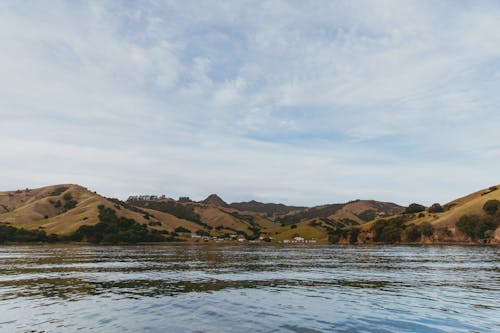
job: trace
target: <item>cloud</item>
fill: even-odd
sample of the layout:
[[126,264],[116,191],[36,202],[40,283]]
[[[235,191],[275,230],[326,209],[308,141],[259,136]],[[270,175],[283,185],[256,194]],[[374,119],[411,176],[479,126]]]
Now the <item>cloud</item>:
[[80,182],[105,194],[122,197],[142,191],[201,197],[217,191],[229,201],[255,199],[301,204],[313,204],[365,197],[406,203],[417,200],[428,203],[450,200],[456,195],[497,183],[494,167],[499,165],[498,143],[499,68],[500,44],[494,32],[500,30],[500,6],[493,2],[471,3],[411,1],[261,2],[143,2],[137,3],[103,2],[59,2],[22,4],[6,3],[0,4],[0,77],[0,148],[4,157],[0,170],[6,176],[0,183],[1,190],[62,182]]

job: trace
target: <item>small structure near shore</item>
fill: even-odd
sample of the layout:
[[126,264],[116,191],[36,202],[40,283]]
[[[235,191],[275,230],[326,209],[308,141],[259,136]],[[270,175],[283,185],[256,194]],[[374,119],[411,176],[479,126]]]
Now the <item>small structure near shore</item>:
[[313,238],[311,239],[306,239],[302,237],[298,236],[297,236],[292,239],[293,240],[286,239],[281,242],[281,243],[286,244],[302,244],[317,243],[317,240]]

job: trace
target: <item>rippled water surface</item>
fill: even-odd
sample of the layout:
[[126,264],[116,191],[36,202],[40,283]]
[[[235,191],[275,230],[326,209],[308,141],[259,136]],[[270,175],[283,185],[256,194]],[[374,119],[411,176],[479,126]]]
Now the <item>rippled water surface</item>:
[[91,247],[83,246],[0,246],[0,332],[291,332],[500,332],[500,249],[492,247],[384,246],[365,247],[319,246],[304,247],[203,245],[197,246],[172,246]]

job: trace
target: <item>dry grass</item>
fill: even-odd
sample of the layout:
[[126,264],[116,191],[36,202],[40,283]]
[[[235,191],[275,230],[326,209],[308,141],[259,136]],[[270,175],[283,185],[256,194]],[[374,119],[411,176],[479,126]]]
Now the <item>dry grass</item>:
[[[0,192],[0,222],[8,222],[12,225],[31,229],[42,228],[48,233],[69,234],[77,230],[81,225],[92,225],[98,222],[98,206],[103,205],[116,210],[117,215],[133,219],[140,223],[161,222],[152,228],[171,232],[181,226],[194,232],[205,228],[193,222],[178,218],[170,214],[148,209],[143,209],[139,212],[128,209],[115,203],[80,186],[72,184],[64,184],[28,190]],[[484,215],[482,208],[486,201],[493,199],[500,200],[500,189],[486,194],[487,190],[482,190],[455,200],[448,204],[453,206],[448,211],[441,213],[432,213],[424,212],[423,216],[415,215],[414,219],[408,222],[419,224],[427,221],[438,227],[447,227],[453,230],[456,223],[461,216],[469,214]],[[263,236],[269,236],[279,241],[299,236],[309,239],[314,238],[320,242],[328,240],[327,232],[322,226],[309,226],[310,220],[301,221],[294,230],[289,226],[282,226],[256,213],[240,213],[253,216],[254,221],[260,228]],[[249,234],[250,223],[231,214],[235,209],[220,208],[208,205],[194,203],[196,212],[201,216],[202,221],[212,227],[212,234],[221,234],[235,230],[242,231]],[[359,201],[348,204],[329,218],[336,220],[349,219],[360,223],[363,230],[369,230],[376,220],[365,223],[355,215],[373,208],[370,201]],[[63,201],[63,196],[69,192],[78,203],[76,207],[65,212],[61,212],[61,208],[54,207],[54,202],[58,200]],[[143,212],[148,213],[153,217],[146,219]],[[500,239],[500,229],[495,232]],[[222,230],[215,229],[222,226]],[[53,194],[59,190],[60,193]]]

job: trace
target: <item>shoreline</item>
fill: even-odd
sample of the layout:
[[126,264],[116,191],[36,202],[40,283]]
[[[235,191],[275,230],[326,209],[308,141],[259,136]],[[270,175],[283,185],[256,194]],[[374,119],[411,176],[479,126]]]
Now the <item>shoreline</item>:
[[0,247],[5,246],[26,246],[30,245],[39,246],[44,246],[48,245],[53,246],[103,246],[107,247],[114,246],[185,246],[220,245],[254,246],[269,246],[292,247],[323,247],[327,246],[332,247],[361,247],[384,246],[453,246],[495,247],[500,247],[500,243],[485,243],[459,242],[447,242],[425,243],[397,242],[399,243],[368,243],[360,244],[338,243],[316,243],[312,244],[308,243],[301,244],[301,243],[288,244],[271,242],[261,243],[221,242],[212,242],[149,242],[127,243],[118,243],[114,244],[110,243],[102,243],[98,244],[87,242],[56,242],[52,243],[46,242],[12,242],[0,243]]

